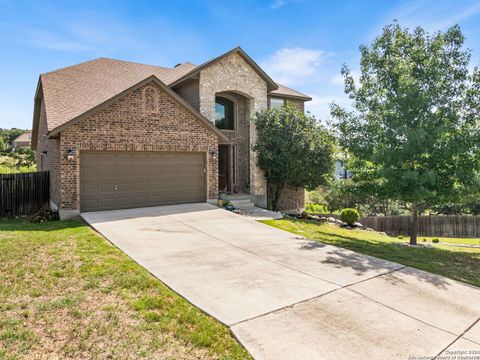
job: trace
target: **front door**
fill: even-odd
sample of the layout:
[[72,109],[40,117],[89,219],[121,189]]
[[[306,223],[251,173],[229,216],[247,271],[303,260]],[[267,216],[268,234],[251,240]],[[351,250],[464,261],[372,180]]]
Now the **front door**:
[[218,175],[219,191],[230,191],[229,164],[229,145],[219,145],[218,158]]

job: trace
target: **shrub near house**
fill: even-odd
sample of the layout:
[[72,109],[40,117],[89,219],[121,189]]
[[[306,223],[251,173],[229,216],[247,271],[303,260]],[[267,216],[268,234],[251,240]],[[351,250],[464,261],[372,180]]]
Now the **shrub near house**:
[[321,185],[325,185],[331,176],[334,163],[333,157],[335,141],[333,135],[312,116],[306,114],[291,106],[285,106],[258,113],[255,121],[257,130],[257,142],[252,148],[258,153],[258,165],[264,171],[268,184],[268,207],[276,211],[281,194],[287,186],[303,187],[310,191]]
[[360,216],[359,212],[355,209],[349,208],[345,208],[347,209],[343,209],[341,213],[341,220],[345,223],[351,226],[352,225],[356,223],[360,218]]

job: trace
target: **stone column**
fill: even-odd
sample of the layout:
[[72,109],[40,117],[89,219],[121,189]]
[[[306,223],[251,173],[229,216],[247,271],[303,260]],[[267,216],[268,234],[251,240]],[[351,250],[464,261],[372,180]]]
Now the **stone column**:
[[265,95],[265,99],[261,98],[254,98],[250,99],[250,111],[249,115],[250,119],[250,183],[250,191],[252,195],[258,196],[262,196],[266,195],[267,189],[266,185],[266,181],[262,170],[257,166],[257,156],[256,152],[252,150],[252,146],[256,143],[256,129],[254,120],[257,112],[264,110],[267,106],[267,101]]

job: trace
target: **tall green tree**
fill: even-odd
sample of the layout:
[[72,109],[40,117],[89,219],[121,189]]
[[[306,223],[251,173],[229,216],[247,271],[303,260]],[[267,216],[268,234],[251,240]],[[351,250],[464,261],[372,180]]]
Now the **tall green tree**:
[[20,135],[26,131],[18,128],[4,129],[0,128],[0,135],[3,139],[5,144],[5,146],[10,146],[13,140]]
[[395,23],[384,28],[382,34],[369,46],[361,46],[360,79],[357,85],[349,68],[345,65],[342,70],[345,82],[345,91],[352,101],[352,110],[347,110],[335,104],[332,105],[331,114],[337,121],[341,146],[352,156],[347,167],[353,172],[353,180],[365,190],[387,199],[398,200],[408,204],[411,215],[410,230],[410,244],[416,244],[417,232],[417,216],[426,208],[436,204],[455,202],[474,188],[480,165],[479,147],[480,143],[480,73],[477,67],[469,73],[470,50],[463,50],[464,37],[459,27],[455,26],[442,33],[430,34],[419,27],[411,31]]
[[324,127],[312,116],[306,114],[293,106],[286,106],[257,113],[255,121],[257,133],[257,141],[253,148],[258,154],[258,165],[264,172],[267,180],[269,209],[277,210],[278,201],[283,190],[288,185],[305,188],[312,190],[326,183],[333,173],[335,140],[331,132]]

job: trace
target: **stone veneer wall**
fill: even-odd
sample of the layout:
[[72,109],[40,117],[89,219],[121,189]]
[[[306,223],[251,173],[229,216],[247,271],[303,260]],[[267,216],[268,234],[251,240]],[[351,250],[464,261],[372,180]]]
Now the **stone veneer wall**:
[[52,207],[58,207],[60,200],[60,152],[60,143],[59,139],[47,139],[47,128],[45,104],[42,98],[40,107],[40,111],[36,149],[36,163],[37,171],[50,171],[50,199],[54,206]]
[[277,204],[278,209],[285,212],[289,213],[293,213],[295,214],[302,211],[305,206],[305,192],[304,188],[288,186],[284,188]]
[[[261,111],[267,108],[267,85],[264,79],[259,76],[244,60],[240,55],[234,53],[213,64],[201,71],[200,76],[199,94],[200,102],[200,110],[201,114],[214,123],[215,117],[215,94],[223,92],[232,92],[240,94],[248,98],[250,117],[254,116],[256,112]],[[266,181],[263,173],[256,165],[256,155],[250,148],[250,193],[262,197],[266,198]],[[256,138],[255,126],[250,118],[250,130],[249,132],[250,144],[252,146]]]
[[[250,159],[249,142],[250,120],[248,99],[241,95],[234,93],[218,93],[217,95],[226,97],[233,101],[235,105],[235,130],[220,130],[226,135],[229,140],[231,145],[236,147],[236,153],[237,157],[236,166],[237,171],[236,182],[240,192],[246,192],[246,185],[249,181],[249,157]],[[233,170],[231,165],[229,170]],[[232,154],[229,158],[233,159]]]
[[296,106],[300,111],[304,112],[304,102],[303,100],[293,99],[288,99],[287,97],[286,102],[286,104]]
[[[128,94],[76,123],[62,131],[60,141],[60,154],[66,154],[67,150],[71,148],[76,150],[76,159],[72,161],[67,160],[66,156],[60,156],[61,175],[60,209],[71,210],[78,212],[80,208],[79,180],[80,166],[80,153],[85,150],[144,151],[188,151],[209,152],[218,149],[218,137],[212,130],[207,128],[179,102],[153,82],[152,82]],[[218,166],[217,159],[207,155],[207,182],[208,200],[216,199],[218,190]]]

